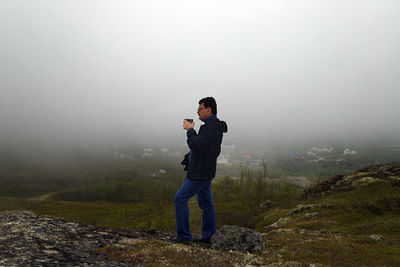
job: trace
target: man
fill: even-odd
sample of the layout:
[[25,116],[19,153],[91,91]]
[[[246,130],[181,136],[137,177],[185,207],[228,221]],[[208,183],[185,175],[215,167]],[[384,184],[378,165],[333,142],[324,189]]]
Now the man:
[[200,128],[198,134],[193,128],[195,123],[184,120],[183,127],[187,132],[187,142],[190,149],[186,180],[178,191],[175,196],[176,227],[177,235],[170,240],[175,242],[186,243],[190,243],[192,239],[189,224],[189,210],[187,201],[196,194],[199,207],[203,210],[202,225],[202,239],[193,241],[208,243],[216,231],[216,215],[211,190],[211,180],[215,177],[217,158],[220,153],[223,133],[227,132],[227,124],[216,117],[217,113],[217,105],[214,97],[207,97],[199,100],[199,107],[197,112],[199,119],[205,123]]

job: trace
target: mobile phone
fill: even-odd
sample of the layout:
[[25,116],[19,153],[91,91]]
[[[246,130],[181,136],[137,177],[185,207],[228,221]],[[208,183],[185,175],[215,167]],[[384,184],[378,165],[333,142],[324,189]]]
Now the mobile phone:
[[184,119],[190,123],[194,122],[193,121],[193,119]]

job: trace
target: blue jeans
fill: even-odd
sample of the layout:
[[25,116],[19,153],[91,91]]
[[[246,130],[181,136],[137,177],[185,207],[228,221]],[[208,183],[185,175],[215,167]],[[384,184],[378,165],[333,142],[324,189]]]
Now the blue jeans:
[[192,236],[190,232],[188,200],[192,197],[197,194],[197,199],[199,206],[203,211],[202,222],[202,237],[205,239],[211,238],[216,232],[216,214],[211,191],[211,181],[191,180],[186,179],[183,184],[177,192],[174,199],[176,218],[176,230],[178,238],[184,240],[191,240]]

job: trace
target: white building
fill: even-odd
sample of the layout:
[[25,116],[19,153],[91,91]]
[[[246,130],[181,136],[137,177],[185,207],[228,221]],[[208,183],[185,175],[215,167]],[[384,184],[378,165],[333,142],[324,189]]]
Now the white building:
[[308,150],[308,151],[312,151],[320,153],[328,153],[333,151],[333,148],[332,147],[326,148],[328,147],[313,147],[309,149]]
[[161,147],[161,151],[164,153],[167,153],[169,150],[169,148],[167,148],[163,147],[162,149]]
[[229,164],[229,162],[227,158],[223,155],[221,156],[217,159],[217,163],[220,164],[230,165]]
[[351,150],[347,148],[345,149],[343,154],[346,155],[353,155],[357,154],[357,151]]

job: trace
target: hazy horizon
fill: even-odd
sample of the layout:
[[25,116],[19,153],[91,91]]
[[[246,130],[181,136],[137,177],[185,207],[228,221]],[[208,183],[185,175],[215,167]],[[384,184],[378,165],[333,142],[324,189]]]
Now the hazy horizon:
[[265,145],[328,142],[358,142],[400,145],[400,104],[400,0],[376,1],[225,1],[66,1],[0,1],[0,142],[24,140],[58,142],[108,140],[112,141],[127,140],[152,143],[185,142],[185,133],[181,126],[183,118],[194,118],[197,130],[201,124],[196,113],[199,99],[214,95],[218,104],[218,117],[229,124],[225,142],[246,142]]

